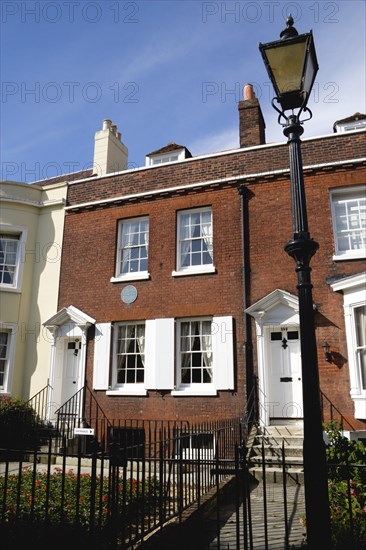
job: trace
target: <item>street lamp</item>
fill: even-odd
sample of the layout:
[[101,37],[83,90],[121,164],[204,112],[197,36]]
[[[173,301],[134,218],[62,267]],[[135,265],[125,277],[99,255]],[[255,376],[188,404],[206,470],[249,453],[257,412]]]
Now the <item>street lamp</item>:
[[[277,95],[272,101],[272,105],[279,114],[278,121],[283,127],[284,135],[288,138],[291,192],[293,237],[285,246],[285,251],[295,260],[298,283],[302,372],[304,433],[304,461],[305,497],[308,547],[312,550],[330,550],[331,544],[327,470],[325,448],[323,437],[319,379],[312,294],[310,261],[318,248],[318,243],[311,238],[308,227],[300,138],[303,132],[302,123],[313,116],[307,104],[318,68],[312,32],[300,35],[293,26],[294,21],[290,14],[287,20],[285,29],[281,32],[279,40],[259,46],[270,79]],[[302,113],[306,113],[307,119],[300,120]],[[285,111],[292,111],[286,116]]]

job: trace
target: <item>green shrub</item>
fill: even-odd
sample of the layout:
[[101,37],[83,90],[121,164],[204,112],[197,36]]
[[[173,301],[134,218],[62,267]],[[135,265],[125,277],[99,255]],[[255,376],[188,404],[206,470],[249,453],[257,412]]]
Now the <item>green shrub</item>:
[[1,432],[0,447],[3,449],[9,449],[24,450],[29,448],[33,448],[38,441],[41,428],[43,427],[43,423],[31,406],[25,402],[17,398],[6,396],[0,396],[0,434]]
[[[113,502],[109,477],[96,476],[94,480],[89,473],[77,474],[72,468],[65,472],[60,468],[56,468],[51,475],[46,472],[36,472],[28,466],[24,466],[20,476],[16,474],[12,474],[6,479],[0,476],[0,495],[6,494],[5,502],[0,501],[0,516],[4,518],[6,524],[9,528],[27,524],[41,525],[46,524],[56,526],[60,525],[77,526],[88,532],[91,526],[92,516],[95,524],[101,529],[108,526],[113,510],[119,514],[123,514],[124,521],[134,522],[135,516],[143,511],[153,513],[157,506],[159,497],[159,482],[155,477],[147,478],[144,482],[133,479],[119,480],[115,487],[116,491]],[[92,515],[92,499],[94,503],[94,514]]]
[[332,539],[334,550],[341,550],[348,548],[358,550],[366,548],[366,446],[360,441],[352,441],[342,435],[340,423],[333,421],[329,424],[323,426],[330,442],[326,449],[328,468],[330,512],[331,519]]

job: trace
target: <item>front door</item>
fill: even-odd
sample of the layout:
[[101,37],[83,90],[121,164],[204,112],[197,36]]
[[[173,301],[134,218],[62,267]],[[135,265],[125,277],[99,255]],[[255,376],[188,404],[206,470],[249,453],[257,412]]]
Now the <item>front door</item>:
[[300,342],[299,327],[294,327],[278,327],[268,329],[268,363],[269,413],[270,419],[303,418],[301,367]]
[[63,366],[62,373],[62,386],[61,403],[63,404],[77,392],[79,388],[79,380],[80,368],[79,370],[81,351],[81,342],[78,338],[73,340],[66,340],[65,345]]

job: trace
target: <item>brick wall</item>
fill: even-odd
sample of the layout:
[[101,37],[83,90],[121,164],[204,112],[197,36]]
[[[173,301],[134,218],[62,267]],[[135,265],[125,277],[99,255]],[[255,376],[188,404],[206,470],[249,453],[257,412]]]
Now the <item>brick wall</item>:
[[[237,416],[244,410],[245,381],[242,349],[243,343],[243,306],[240,298],[242,290],[241,247],[240,229],[241,225],[239,195],[235,186],[218,190],[194,192],[188,195],[152,200],[145,200],[138,203],[68,214],[65,226],[63,257],[59,304],[60,308],[72,304],[100,322],[200,316],[213,316],[230,315],[234,316],[238,375],[235,392],[221,392],[220,397],[201,397],[197,398],[162,396],[155,392],[149,392],[148,398],[124,397],[106,397],[104,392],[98,392],[98,398],[104,410],[112,417],[119,418],[211,419],[218,418]],[[176,267],[176,214],[180,209],[212,205],[215,274],[199,275],[173,278],[171,273]],[[110,279],[114,274],[116,246],[117,224],[120,218],[149,215],[149,264],[150,280],[132,282],[138,291],[138,298],[132,305],[125,305],[119,295],[126,283],[111,283]],[[92,381],[93,353],[93,342],[91,338],[88,349],[87,370],[87,380]]]
[[[305,182],[309,227],[311,236],[319,243],[319,250],[311,261],[313,292],[313,300],[317,307],[315,315],[317,348],[321,390],[329,397],[345,416],[353,418],[353,404],[349,393],[350,387],[343,307],[343,294],[334,292],[327,282],[330,277],[355,274],[365,270],[365,260],[333,261],[334,241],[329,190],[341,187],[365,184],[365,168],[359,168],[333,170],[329,172],[313,173],[305,178]],[[292,237],[292,227],[290,189],[289,180],[279,179],[272,182],[254,183],[246,186],[250,197],[248,204],[250,235],[250,264],[251,268],[250,303],[256,302],[277,288],[297,295],[297,276],[295,272],[295,263],[283,249],[284,244]],[[322,346],[325,341],[329,342],[334,359],[334,363],[326,363]]]
[[[75,183],[69,186],[68,203],[70,208],[66,216],[59,302],[59,308],[72,304],[100,322],[208,315],[232,315],[235,321],[236,387],[234,392],[223,391],[216,397],[172,397],[167,393],[149,392],[147,397],[107,397],[104,392],[95,392],[102,406],[112,418],[181,419],[200,420],[242,415],[245,402],[246,381],[243,348],[245,342],[242,267],[241,213],[237,184],[245,185],[249,197],[248,208],[250,277],[249,306],[277,288],[296,294],[295,264],[282,248],[291,237],[291,214],[289,177],[274,172],[288,168],[288,151],[285,145],[256,148],[210,158],[194,159],[181,163]],[[321,247],[312,261],[313,298],[318,307],[316,319],[321,388],[346,415],[353,416],[353,404],[349,396],[349,376],[343,314],[343,296],[333,292],[326,281],[329,276],[358,273],[366,267],[361,261],[333,262],[333,239],[329,195],[329,189],[340,186],[357,185],[365,182],[365,167],[339,162],[364,157],[366,133],[356,133],[304,141],[302,149],[304,166],[334,162],[334,166],[304,170],[310,232]],[[171,273],[175,269],[176,247],[176,214],[180,209],[212,205],[215,274],[173,278]],[[138,300],[129,306],[122,302],[120,296],[124,283],[110,283],[114,273],[118,219],[148,215],[150,220],[149,264],[150,280],[133,282],[138,291]],[[90,208],[71,208],[81,203],[128,195],[143,192],[143,197]],[[165,193],[164,189],[226,178],[233,180],[204,187]],[[321,346],[327,340],[341,367],[324,362]],[[92,380],[93,336],[91,332],[87,351],[87,380]],[[269,171],[268,176],[239,177]],[[255,361],[256,335],[253,329],[253,348]],[[156,189],[163,191],[160,195],[150,195]]]

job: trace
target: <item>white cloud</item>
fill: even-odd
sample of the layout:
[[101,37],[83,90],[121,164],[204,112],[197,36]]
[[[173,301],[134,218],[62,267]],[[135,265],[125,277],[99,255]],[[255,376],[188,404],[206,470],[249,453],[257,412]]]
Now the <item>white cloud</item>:
[[212,152],[216,152],[239,148],[239,127],[229,128],[218,134],[206,134],[190,144],[189,148],[193,155],[195,156]]

